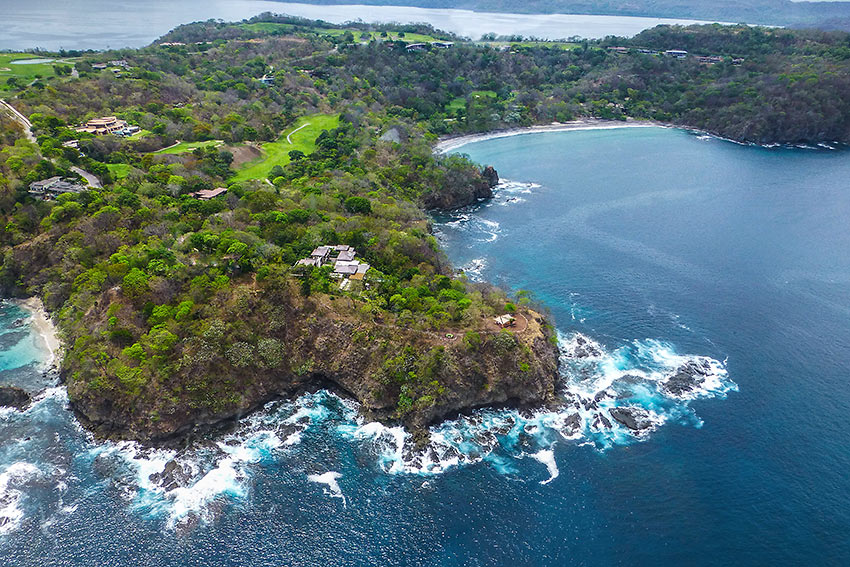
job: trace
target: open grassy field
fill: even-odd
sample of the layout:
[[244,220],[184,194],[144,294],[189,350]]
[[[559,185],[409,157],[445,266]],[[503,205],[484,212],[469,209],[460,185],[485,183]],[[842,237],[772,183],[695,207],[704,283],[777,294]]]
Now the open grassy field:
[[339,115],[316,114],[300,118],[292,127],[286,130],[277,141],[261,144],[263,156],[255,160],[244,163],[230,181],[244,181],[250,179],[264,179],[274,165],[286,165],[290,160],[288,153],[293,150],[299,150],[308,155],[315,150],[315,140],[323,130],[330,130],[337,127],[339,122]]
[[[298,27],[300,33],[313,33],[335,37],[341,36],[349,31],[353,34],[356,41],[367,41],[380,39],[397,41],[400,40],[409,43],[414,43],[440,41],[439,39],[428,35],[412,33],[407,33],[401,38],[397,32],[387,32],[387,36],[382,38],[380,32],[361,32],[357,30],[350,30],[339,28],[324,28],[314,27],[308,28]],[[241,24],[242,28],[257,32],[261,32],[273,34],[286,34],[295,32],[296,26],[289,24],[266,22],[249,24]],[[363,38],[363,33],[367,34],[369,38]]]
[[43,57],[29,53],[0,53],[0,91],[9,90],[17,90],[8,86],[7,82],[9,78],[15,77],[23,84],[27,84],[38,78],[47,78],[55,76],[53,64],[72,64],[71,61],[58,59],[47,62],[43,62],[27,64],[13,63],[15,61],[25,61],[29,60],[38,61],[53,59],[49,57]]
[[[446,107],[447,111],[454,112],[460,109],[466,109],[467,97],[457,97],[450,102]],[[496,92],[487,90],[489,91],[474,91],[470,93],[469,98],[473,100],[479,99],[483,97],[490,98],[495,98],[498,96]]]
[[147,130],[143,129],[142,129],[137,132],[125,138],[125,139],[132,140],[136,140],[146,136],[150,134],[151,132]]
[[127,177],[130,171],[131,166],[127,164],[106,164],[107,168],[114,179],[119,180]]
[[222,140],[208,140],[210,141],[190,142],[181,142],[176,145],[156,151],[155,154],[179,154],[189,152],[200,147],[216,146],[224,144]]

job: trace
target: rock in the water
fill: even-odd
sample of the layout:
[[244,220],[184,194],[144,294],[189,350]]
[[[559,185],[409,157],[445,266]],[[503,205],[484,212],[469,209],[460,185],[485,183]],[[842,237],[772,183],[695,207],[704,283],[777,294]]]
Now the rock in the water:
[[571,353],[574,358],[585,358],[598,357],[603,354],[600,348],[593,342],[582,335],[577,335],[575,340],[576,346]]
[[609,412],[612,418],[633,431],[639,431],[647,429],[652,426],[652,421],[645,409],[634,407],[619,407],[613,409]]
[[665,381],[664,386],[666,390],[676,397],[682,397],[699,388],[711,370],[706,363],[700,363],[695,361],[691,361],[680,367]]
[[31,396],[24,390],[20,388],[11,386],[0,386],[0,406],[13,407],[23,411],[31,402]]
[[157,483],[167,492],[171,491],[181,486],[185,486],[190,479],[190,477],[178,462],[172,459],[165,466],[162,473],[153,473],[148,477],[152,482]]
[[491,189],[497,186],[499,182],[499,176],[496,170],[491,166],[487,166],[482,172],[482,176],[488,183]]

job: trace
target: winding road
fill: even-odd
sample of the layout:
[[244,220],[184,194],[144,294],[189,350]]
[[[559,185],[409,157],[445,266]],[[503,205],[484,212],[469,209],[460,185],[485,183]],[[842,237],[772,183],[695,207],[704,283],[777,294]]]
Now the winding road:
[[27,138],[31,143],[36,143],[36,139],[31,130],[32,125],[28,119],[16,109],[4,100],[0,100],[0,107],[1,107],[7,110],[13,120],[17,121],[22,127]]
[[[25,137],[32,143],[37,143],[36,137],[32,134],[32,124],[27,118],[5,100],[0,100],[0,109],[5,109],[12,119],[19,123],[22,127]],[[100,180],[93,174],[73,165],[70,170],[85,179],[92,188],[103,188]]]

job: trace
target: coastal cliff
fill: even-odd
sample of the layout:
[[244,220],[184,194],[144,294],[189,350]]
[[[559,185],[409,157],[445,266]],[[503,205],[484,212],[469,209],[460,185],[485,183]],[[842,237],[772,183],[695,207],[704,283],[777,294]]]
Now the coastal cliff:
[[454,178],[450,178],[436,190],[425,193],[422,197],[423,206],[428,210],[451,210],[466,207],[493,196],[493,189],[499,182],[499,175],[492,166],[488,166],[479,171],[462,171]]
[[[554,401],[558,356],[551,329],[540,314],[528,309],[517,313],[518,326],[512,330],[498,330],[482,318],[480,330],[459,335],[412,330],[358,313],[359,304],[347,298],[301,297],[285,282],[257,289],[245,286],[215,300],[218,318],[202,322],[202,336],[175,345],[165,370],[152,380],[132,381],[133,371],[116,367],[99,369],[78,350],[68,353],[63,368],[71,403],[82,422],[103,437],[158,442],[185,438],[226,420],[241,417],[269,401],[324,387],[358,400],[366,418],[405,425],[417,438],[424,438],[426,426],[466,410],[484,406],[509,404],[519,406],[541,405]],[[86,315],[93,334],[108,332],[109,313],[132,312],[120,307],[128,302],[118,291],[106,293],[98,307]],[[134,321],[122,320],[119,325],[132,325]]]

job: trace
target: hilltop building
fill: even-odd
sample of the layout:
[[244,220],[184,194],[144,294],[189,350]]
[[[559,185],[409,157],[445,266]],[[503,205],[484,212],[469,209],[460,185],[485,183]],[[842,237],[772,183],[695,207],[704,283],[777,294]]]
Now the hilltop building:
[[[76,132],[89,133],[97,135],[117,134],[127,129],[128,125],[126,121],[118,119],[114,116],[108,116],[90,120],[82,126],[75,128]],[[137,129],[137,127],[132,127]]]
[[[313,250],[308,258],[303,258],[296,263],[295,267],[305,266],[322,267],[328,265],[334,266],[330,277],[346,280],[362,280],[371,267],[368,263],[356,259],[357,252],[349,245],[322,245]],[[346,290],[350,284],[341,285]]]
[[224,187],[220,187],[213,189],[206,189],[200,190],[196,192],[190,193],[189,196],[202,200],[206,201],[212,199],[225,193],[229,190]]

